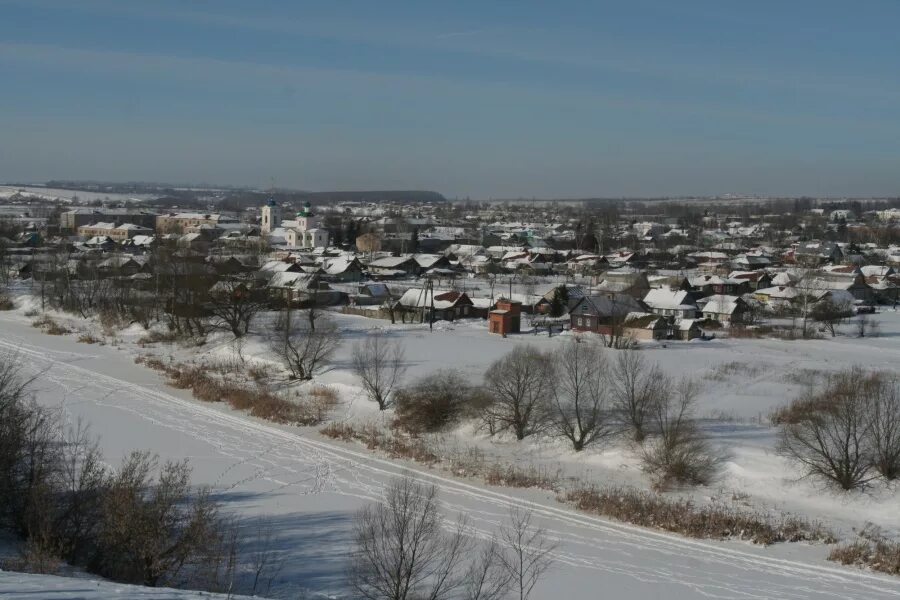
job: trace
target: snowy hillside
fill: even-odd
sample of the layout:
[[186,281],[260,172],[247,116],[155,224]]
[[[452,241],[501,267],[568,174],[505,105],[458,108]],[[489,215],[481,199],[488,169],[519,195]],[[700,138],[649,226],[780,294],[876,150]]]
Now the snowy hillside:
[[89,579],[43,575],[37,575],[0,571],[0,597],[10,600],[132,600],[224,600],[229,597],[237,600],[243,597],[159,588],[151,588],[105,582]]
[[[784,544],[766,548],[743,543],[693,540],[580,514],[560,505],[552,493],[485,486],[474,480],[457,480],[404,461],[388,460],[357,446],[324,439],[315,428],[280,426],[254,419],[218,404],[199,403],[184,391],[169,388],[158,374],[134,363],[133,354],[147,351],[131,345],[140,328],[120,334],[118,347],[78,344],[73,336],[48,336],[31,327],[20,312],[0,315],[1,348],[18,351],[32,372],[44,371],[38,394],[43,403],[62,406],[71,422],[80,417],[91,424],[111,464],[133,448],[147,448],[167,459],[190,458],[196,483],[211,485],[226,508],[248,519],[267,520],[278,531],[276,548],[285,565],[272,589],[273,596],[290,599],[309,592],[346,597],[346,562],[355,511],[381,497],[386,482],[405,473],[437,486],[449,518],[465,513],[480,536],[494,534],[511,506],[529,506],[558,547],[555,567],[537,587],[535,598],[553,598],[562,590],[602,589],[615,598],[893,598],[900,595],[900,580],[838,566],[824,560],[828,548],[822,545]],[[849,339],[812,341],[801,360],[791,343],[738,340],[648,348],[647,355],[671,370],[684,365],[710,375],[710,386],[722,396],[704,395],[704,410],[735,413],[735,417],[712,426],[735,453],[724,478],[715,488],[696,489],[698,501],[713,496],[743,498],[748,502],[791,508],[840,526],[847,532],[867,519],[897,527],[896,498],[864,496],[835,497],[807,483],[790,482],[786,466],[770,454],[771,433],[752,419],[789,396],[795,388],[784,376],[810,366],[843,364],[860,360],[864,346]],[[485,362],[520,343],[559,344],[562,339],[487,336],[481,323],[443,324],[431,334],[421,326],[406,326],[403,334],[412,362],[427,369],[450,363],[477,378]],[[641,472],[623,449],[575,456],[552,442],[518,443],[472,438],[493,453],[523,461],[548,462],[603,482],[641,481]],[[381,418],[361,398],[347,367],[349,348],[344,348],[324,380],[340,391],[346,403],[339,418],[356,419]],[[867,358],[878,367],[897,359],[887,337],[900,325],[896,315],[885,315],[883,337],[869,341]],[[360,317],[336,316],[349,341],[365,333],[373,322]],[[757,365],[752,376],[725,373],[716,366],[733,359]],[[232,354],[236,348],[223,339],[202,347],[209,356]],[[257,338],[241,347],[242,355],[263,358],[269,353]],[[472,433],[461,430],[445,441],[451,446]],[[197,352],[167,346],[163,352]]]

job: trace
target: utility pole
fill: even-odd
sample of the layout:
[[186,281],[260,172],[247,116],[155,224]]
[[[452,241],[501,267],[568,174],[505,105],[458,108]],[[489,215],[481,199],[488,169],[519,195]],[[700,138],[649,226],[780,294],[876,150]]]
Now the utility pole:
[[285,302],[284,334],[284,356],[288,357],[288,349],[291,324],[291,309],[290,305],[291,297],[291,290],[285,286],[284,290]]
[[434,297],[433,280],[429,280],[428,284],[428,288],[430,292],[430,308],[431,310],[429,327],[430,331],[433,331],[433,325],[435,320],[434,303]]

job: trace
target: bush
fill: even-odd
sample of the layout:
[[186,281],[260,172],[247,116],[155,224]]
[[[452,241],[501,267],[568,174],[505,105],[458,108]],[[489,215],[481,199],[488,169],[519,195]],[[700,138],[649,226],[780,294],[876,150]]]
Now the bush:
[[44,316],[32,322],[32,326],[36,328],[40,328],[43,332],[49,335],[65,335],[73,332],[55,321],[55,320],[48,316]]
[[92,344],[102,343],[102,340],[96,337],[89,333],[84,333],[79,336],[77,341],[81,343]]
[[562,477],[560,469],[554,470],[531,466],[523,468],[514,465],[492,464],[487,469],[484,475],[485,482],[491,485],[519,488],[535,488],[553,491],[559,491]]
[[874,528],[868,527],[861,532],[859,540],[839,545],[832,549],[828,556],[828,560],[838,562],[844,565],[852,565],[871,568],[873,570],[894,575],[900,575],[900,541],[886,539],[880,531]]
[[468,409],[474,396],[473,388],[460,372],[453,370],[441,370],[419,379],[410,386],[395,393],[395,409],[398,426],[412,433],[432,432],[441,430],[457,422]]
[[673,483],[696,485],[704,485],[710,483],[718,472],[722,460],[698,426],[694,417],[694,408],[699,387],[694,380],[682,379],[677,385],[665,378],[660,389],[665,391],[661,392],[651,405],[648,420],[655,430],[655,436],[644,445],[641,455],[644,470],[655,478],[654,485],[663,489]]
[[11,298],[3,294],[0,294],[0,311],[9,311],[15,309],[15,305]]
[[621,487],[598,488],[594,487],[582,487],[568,492],[563,499],[579,509],[641,526],[656,528],[696,538],[709,539],[739,539],[765,545],[781,542],[814,541],[833,542],[835,536],[818,524],[794,517],[784,517],[774,520],[762,514],[741,511],[724,505],[697,506],[690,499],[668,498],[656,493]]

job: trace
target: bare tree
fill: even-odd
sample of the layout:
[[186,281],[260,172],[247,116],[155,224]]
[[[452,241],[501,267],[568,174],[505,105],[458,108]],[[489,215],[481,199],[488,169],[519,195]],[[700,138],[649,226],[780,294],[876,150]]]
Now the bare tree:
[[439,600],[451,598],[465,587],[465,561],[472,544],[466,535],[465,523],[461,520],[450,532],[444,531],[436,487],[423,485],[408,476],[394,481],[387,488],[384,503],[364,508],[357,516],[355,532],[355,545],[349,574],[353,587],[359,598],[370,600],[410,600],[424,598]]
[[871,448],[873,465],[886,480],[900,479],[900,383],[896,375],[885,373],[872,373],[862,389],[868,398],[868,407],[867,411],[870,421]]
[[509,523],[501,529],[500,540],[503,547],[500,555],[503,564],[511,579],[511,585],[514,596],[520,600],[529,598],[535,586],[543,575],[553,564],[552,554],[557,546],[547,540],[545,531],[532,523],[532,513],[517,507],[510,510]]
[[777,452],[802,466],[805,476],[819,477],[846,490],[864,487],[875,478],[871,457],[871,422],[865,397],[860,391],[865,385],[866,374],[860,369],[856,368],[828,376],[821,389],[813,389],[793,403],[799,408],[793,411],[793,416],[782,425]]
[[663,487],[670,482],[685,483],[695,485],[708,483],[714,478],[722,461],[712,447],[708,439],[698,427],[694,415],[699,386],[696,380],[683,378],[677,384],[665,377],[661,383],[661,393],[656,395],[649,412],[649,421],[653,428],[654,436],[642,450],[643,469],[657,478],[657,485]]
[[352,358],[354,372],[360,378],[364,391],[370,400],[377,403],[380,410],[385,410],[393,404],[393,393],[399,387],[406,372],[405,351],[403,345],[397,340],[390,339],[387,334],[380,330],[375,330],[368,335],[364,341],[356,344],[353,349]]
[[303,380],[311,379],[325,368],[342,342],[340,331],[336,324],[329,317],[318,317],[319,325],[313,329],[307,321],[280,323],[281,332],[277,326],[270,336],[269,344],[272,351],[281,358],[293,378]]
[[814,305],[810,314],[811,318],[822,325],[834,338],[836,334],[835,327],[851,316],[852,312],[849,303],[843,302],[836,302],[829,298],[825,298]]
[[879,328],[879,325],[877,321],[869,318],[868,314],[860,313],[855,321],[857,337],[863,338],[867,336],[872,337],[877,337]]
[[545,430],[552,414],[549,399],[553,385],[553,377],[552,358],[531,346],[518,346],[490,366],[484,376],[486,389],[493,396],[491,404],[486,407],[484,416],[493,423],[497,431],[511,429],[518,440]]
[[258,523],[253,547],[249,554],[249,566],[253,575],[253,579],[250,589],[253,595],[259,594],[268,595],[275,579],[281,571],[283,566],[283,561],[275,551],[275,531],[272,522],[265,520]]
[[265,299],[259,291],[252,288],[250,282],[234,278],[226,278],[215,284],[210,290],[208,296],[208,309],[213,318],[213,326],[231,331],[235,338],[239,338],[247,334],[252,321],[258,313],[266,307]]
[[622,350],[617,356],[612,368],[613,405],[623,421],[631,430],[635,441],[642,442],[646,436],[646,421],[655,401],[661,390],[660,386],[663,375],[657,365],[649,365],[643,355],[638,350]]
[[98,537],[97,566],[100,574],[118,580],[154,587],[162,583],[177,585],[199,575],[193,569],[209,561],[210,553],[216,554],[222,543],[221,537],[227,530],[218,514],[218,508],[204,489],[192,494],[189,484],[190,469],[186,462],[165,463],[155,481],[152,475],[156,468],[156,458],[144,452],[133,452],[124,462],[112,481],[104,500],[101,531]]
[[608,364],[601,345],[594,342],[573,338],[555,358],[554,363],[555,374],[554,379],[553,399],[555,407],[554,428],[571,442],[575,451],[579,451],[610,436],[614,432],[608,398]]
[[488,544],[482,546],[477,552],[471,563],[464,579],[465,583],[462,596],[463,600],[501,600],[507,596],[512,582],[512,575],[507,568],[502,556],[503,548],[494,536]]

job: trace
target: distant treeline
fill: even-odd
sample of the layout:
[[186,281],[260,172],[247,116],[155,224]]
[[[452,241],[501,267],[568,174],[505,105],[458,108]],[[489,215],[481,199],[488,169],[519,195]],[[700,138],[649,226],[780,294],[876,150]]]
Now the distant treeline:
[[260,191],[245,191],[229,193],[220,204],[221,209],[238,211],[251,206],[258,206],[270,198],[280,203],[288,203],[299,205],[307,201],[315,205],[325,205],[346,202],[370,202],[374,203],[389,202],[396,202],[413,204],[426,203],[445,202],[446,198],[442,194],[431,191],[401,190],[349,191],[317,192],[302,192],[275,190],[266,192]]

